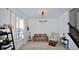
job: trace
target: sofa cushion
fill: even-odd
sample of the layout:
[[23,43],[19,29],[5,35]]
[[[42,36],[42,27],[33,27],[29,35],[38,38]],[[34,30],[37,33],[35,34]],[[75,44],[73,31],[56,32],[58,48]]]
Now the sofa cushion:
[[52,33],[49,40],[56,41],[57,41],[58,37],[58,34],[56,33]]
[[34,34],[35,37],[40,37],[42,35],[38,34]]
[[34,42],[35,40],[38,41],[48,41],[48,36],[45,34],[35,34],[33,37]]

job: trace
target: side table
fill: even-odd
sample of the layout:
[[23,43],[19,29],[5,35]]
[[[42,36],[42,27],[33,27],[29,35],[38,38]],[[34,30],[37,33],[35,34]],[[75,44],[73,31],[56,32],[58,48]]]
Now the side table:
[[[61,38],[60,39],[60,44],[63,44],[65,46],[63,47],[70,48],[68,47],[69,45],[69,40],[64,37],[63,37]],[[63,42],[62,43],[62,41],[63,41]]]

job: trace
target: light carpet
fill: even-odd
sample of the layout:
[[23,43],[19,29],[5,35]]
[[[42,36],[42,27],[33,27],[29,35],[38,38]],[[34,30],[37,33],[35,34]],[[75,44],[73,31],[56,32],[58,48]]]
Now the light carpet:
[[61,46],[60,43],[57,43],[56,47],[50,46],[49,46],[48,42],[27,42],[27,44],[25,44],[18,49],[21,50],[66,50],[68,49],[63,47],[65,46]]

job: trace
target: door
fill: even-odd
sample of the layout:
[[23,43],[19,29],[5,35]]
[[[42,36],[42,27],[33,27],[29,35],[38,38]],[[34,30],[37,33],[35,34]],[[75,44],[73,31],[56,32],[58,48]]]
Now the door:
[[16,35],[17,40],[25,39],[24,38],[24,19],[18,16],[16,18],[16,33],[17,37]]

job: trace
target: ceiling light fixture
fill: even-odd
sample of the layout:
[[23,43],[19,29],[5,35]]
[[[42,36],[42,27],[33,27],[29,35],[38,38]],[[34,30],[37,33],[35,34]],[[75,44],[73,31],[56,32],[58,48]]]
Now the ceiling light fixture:
[[47,22],[47,19],[45,19],[45,16],[47,16],[47,9],[39,9],[38,12],[38,16],[42,17],[41,18],[40,20],[39,18],[39,22]]
[[38,11],[38,15],[41,16],[46,16],[47,14],[47,9],[39,9]]

